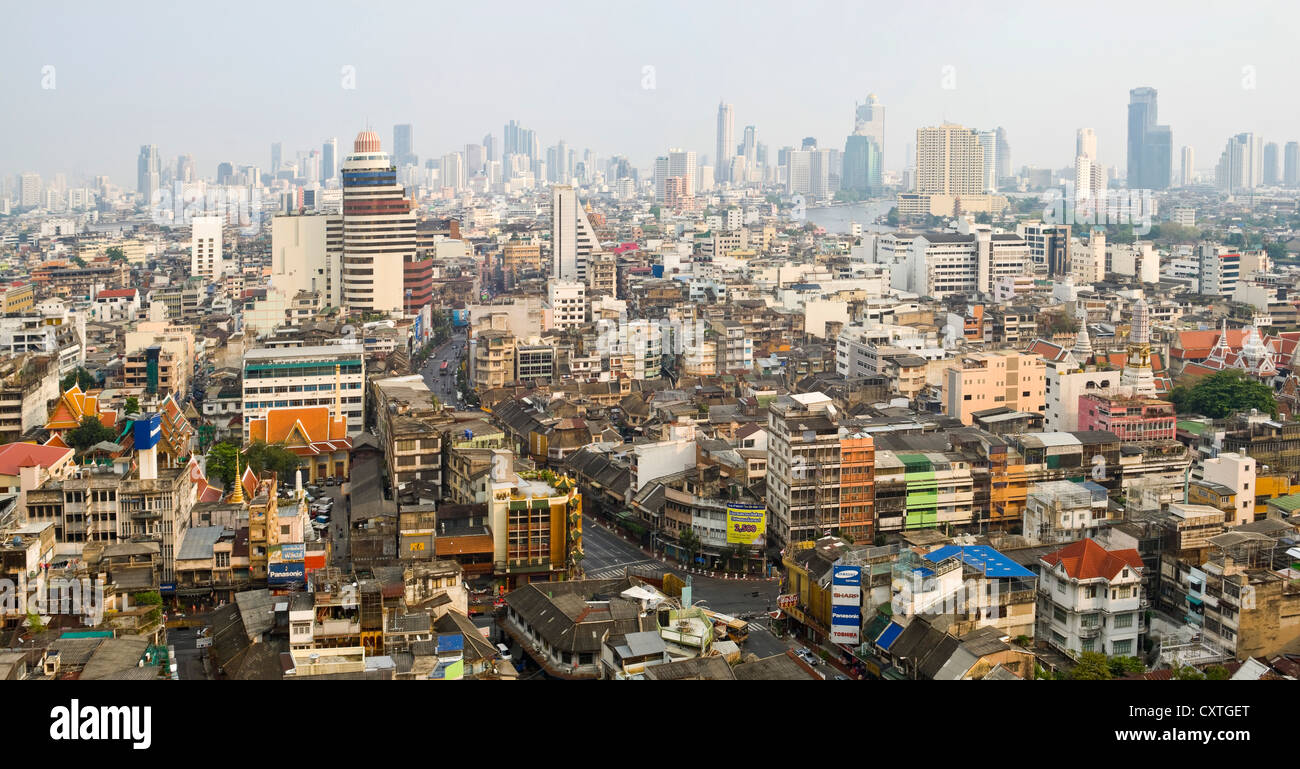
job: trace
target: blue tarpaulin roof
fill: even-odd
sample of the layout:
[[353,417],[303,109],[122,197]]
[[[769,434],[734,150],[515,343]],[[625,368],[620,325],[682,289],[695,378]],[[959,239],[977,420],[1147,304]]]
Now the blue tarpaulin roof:
[[897,639],[904,629],[901,625],[891,622],[876,640],[876,645],[883,650],[888,651],[890,647]]
[[947,545],[923,556],[935,564],[959,554],[965,564],[981,570],[987,578],[1031,578],[1035,576],[1031,571],[1011,560],[993,548],[981,545],[971,546]]
[[440,653],[454,651],[463,651],[464,647],[464,639],[460,633],[439,635],[437,641],[437,651]]

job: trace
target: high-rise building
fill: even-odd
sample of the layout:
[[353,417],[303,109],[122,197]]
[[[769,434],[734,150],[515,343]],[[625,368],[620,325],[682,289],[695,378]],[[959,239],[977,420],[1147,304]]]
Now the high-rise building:
[[1095,160],[1097,157],[1097,141],[1095,131],[1090,128],[1083,128],[1078,130],[1076,138],[1076,156],[1084,156]]
[[552,189],[552,255],[553,261],[551,276],[559,280],[585,282],[588,263],[592,255],[602,252],[586,211],[582,207],[572,186],[566,185],[555,185]]
[[1190,186],[1194,180],[1194,151],[1192,147],[1188,146],[1184,146],[1181,151],[1181,163],[1180,184],[1183,186]]
[[666,181],[671,175],[669,171],[670,165],[670,161],[668,156],[660,156],[655,159],[654,172],[655,198],[656,202],[664,202],[666,194]]
[[879,145],[873,137],[866,135],[854,134],[847,137],[843,158],[841,180],[841,187],[845,190],[853,190],[864,196],[879,194],[882,184],[882,153]]
[[1262,163],[1262,183],[1266,186],[1277,186],[1280,180],[1279,169],[1279,147],[1277,143],[1270,142],[1264,145]]
[[460,152],[445,154],[441,159],[440,174],[441,184],[454,190],[459,190],[464,188],[466,180],[466,168],[464,158]]
[[342,216],[338,214],[300,214],[296,213],[272,218],[271,284],[290,300],[303,290],[320,293],[322,307],[340,307],[341,277],[340,253],[342,244]]
[[997,143],[997,174],[1000,181],[1011,177],[1011,160],[1010,147],[1005,128],[999,127],[996,129]]
[[324,184],[338,177],[339,170],[338,165],[338,141],[336,137],[332,137],[325,141],[322,147],[321,160],[321,171],[320,182]]
[[218,185],[233,185],[234,169],[233,163],[227,162],[218,163],[216,177]]
[[1300,186],[1300,143],[1293,141],[1286,143],[1284,150],[1284,170],[1283,183],[1288,187],[1295,187]]
[[161,161],[157,145],[141,145],[138,161],[138,168],[137,191],[146,204],[150,203],[160,188],[161,178]]
[[753,169],[757,167],[757,150],[756,127],[751,125],[744,128],[743,140],[741,145],[743,150],[741,154],[744,156],[747,169]]
[[996,155],[996,131],[982,131],[977,135],[983,151],[983,191],[987,193],[996,193],[998,186]]
[[692,151],[686,151],[675,148],[669,150],[669,156],[668,173],[669,177],[681,177],[684,181],[683,195],[687,198],[693,197],[696,191],[697,171],[696,153]]
[[960,125],[946,123],[938,127],[920,128],[917,132],[917,149],[916,192],[922,194],[955,195],[978,195],[984,193],[984,166],[983,147],[976,132]]
[[1095,132],[1090,127],[1078,130],[1076,141],[1075,176],[1075,195],[1079,202],[1104,196],[1106,187],[1105,169],[1097,161],[1097,145]]
[[373,131],[363,131],[356,137],[353,153],[347,156],[342,166],[344,207],[342,272],[343,302],[347,308],[375,312],[400,312],[403,306],[404,288],[404,263],[416,259],[416,216],[413,203],[397,180],[396,166],[382,150],[379,138]]
[[275,142],[271,144],[271,173],[273,177],[279,172],[282,161],[282,142]]
[[483,137],[482,143],[485,153],[485,163],[497,162],[501,159],[499,155],[499,147],[497,141],[493,135],[489,133]]
[[1130,190],[1143,189],[1162,190],[1168,188],[1171,180],[1172,154],[1172,137],[1170,127],[1158,125],[1158,104],[1156,88],[1140,87],[1131,90],[1128,111],[1128,166],[1127,183]]
[[195,169],[195,165],[192,155],[186,154],[178,156],[175,174],[175,181],[183,183],[190,183],[194,181]]
[[19,206],[23,208],[33,208],[40,207],[42,203],[42,181],[40,176],[35,173],[28,172],[20,175]]
[[867,136],[873,138],[883,155],[885,108],[878,100],[875,94],[869,94],[863,103],[855,105],[855,124],[853,135],[858,136]]
[[233,260],[225,260],[223,249],[223,218],[218,216],[196,216],[191,219],[192,234],[191,243],[191,276],[203,278],[206,283],[219,280],[225,275],[235,272],[237,268]]
[[1229,139],[1216,168],[1215,178],[1217,187],[1230,193],[1245,190],[1251,190],[1263,184],[1263,141],[1252,133],[1241,133]]
[[811,157],[813,152],[806,150],[791,150],[786,153],[786,186],[787,194],[808,194],[812,192],[811,181]]
[[734,156],[735,143],[734,132],[734,113],[732,105],[720,102],[717,117],[717,136],[715,166],[715,179],[720,182],[727,181],[733,181],[728,176],[730,165],[730,158]]
[[809,194],[815,199],[829,199],[839,187],[837,175],[832,173],[834,164],[833,151],[828,149],[818,149],[809,152]]
[[409,165],[414,165],[418,164],[418,159],[413,153],[413,129],[411,124],[394,124],[393,162],[395,166],[399,168]]

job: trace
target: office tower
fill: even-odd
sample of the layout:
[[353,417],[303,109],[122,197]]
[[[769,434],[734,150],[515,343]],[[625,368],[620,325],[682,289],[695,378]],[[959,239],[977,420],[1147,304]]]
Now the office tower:
[[300,291],[320,292],[322,306],[340,307],[340,253],[342,245],[342,216],[338,214],[323,215],[316,214],[294,215],[272,217],[271,274],[270,281],[285,297],[292,299]]
[[1181,163],[1180,184],[1183,186],[1189,186],[1193,183],[1194,177],[1194,151],[1192,147],[1188,146],[1184,146],[1181,151]]
[[465,150],[466,166],[467,176],[471,177],[480,174],[483,170],[485,163],[485,150],[482,144],[467,144]]
[[788,194],[808,194],[812,192],[811,181],[811,158],[812,152],[807,150],[791,150],[786,153],[786,188]]
[[1285,144],[1284,155],[1284,184],[1288,187],[1295,187],[1300,186],[1300,143],[1292,141]]
[[805,137],[802,141],[800,150],[807,151],[817,150],[817,142],[815,137]]
[[[816,200],[831,198],[838,187],[837,183],[832,186],[832,168],[833,162],[832,151],[827,149],[809,150],[809,171],[808,192]],[[838,182],[838,178],[834,180]]]
[[353,153],[345,159],[342,167],[344,208],[343,231],[343,303],[347,308],[367,311],[398,312],[403,308],[405,263],[416,260],[416,217],[413,201],[406,197],[404,189],[397,181],[396,167],[382,151],[379,137],[372,131],[363,131],[356,136]]
[[223,247],[223,218],[219,216],[194,216],[191,221],[192,233],[190,274],[194,277],[203,278],[205,283],[220,280],[224,275],[234,273],[237,269],[233,261],[225,259]]
[[271,146],[271,172],[273,176],[279,172],[282,161],[282,142],[274,142]]
[[841,189],[857,191],[862,197],[879,193],[882,185],[882,155],[879,145],[873,137],[866,135],[854,134],[847,137],[843,158],[841,178]]
[[1078,130],[1076,140],[1076,157],[1083,156],[1095,160],[1097,159],[1097,142],[1095,131],[1090,128],[1083,128]]
[[717,128],[716,157],[714,161],[716,180],[720,182],[727,181],[733,181],[728,176],[730,165],[730,159],[734,154],[735,143],[734,134],[734,114],[732,105],[720,102],[717,117]]
[[1162,190],[1169,188],[1172,162],[1172,138],[1170,127],[1158,125],[1158,102],[1156,88],[1140,87],[1131,90],[1128,111],[1128,164],[1127,185],[1131,190],[1142,189]]
[[666,191],[666,181],[671,175],[669,171],[670,167],[670,160],[668,156],[660,156],[655,159],[654,172],[655,198],[656,202],[664,203]]
[[982,131],[977,135],[983,151],[983,191],[987,193],[996,193],[998,188],[996,157],[996,131]]
[[19,193],[19,206],[23,208],[35,208],[40,206],[42,202],[42,181],[40,175],[30,172],[20,174]]
[[996,130],[997,142],[996,140],[997,158],[997,175],[1000,181],[1011,177],[1010,147],[1005,128],[999,127]]
[[217,165],[216,181],[218,185],[229,185],[233,183],[234,169],[233,163],[228,162],[223,162]]
[[1277,186],[1279,183],[1279,147],[1277,143],[1271,142],[1264,145],[1262,163],[1262,183],[1266,186]]
[[336,137],[332,137],[325,141],[322,147],[321,160],[321,171],[320,180],[322,184],[326,183],[338,177],[338,162],[339,158],[338,149],[338,141]]
[[443,156],[441,160],[440,173],[441,185],[456,190],[462,189],[465,185],[466,178],[465,163],[462,153],[450,153]]
[[557,185],[552,188],[552,253],[553,261],[551,276],[559,280],[585,282],[588,265],[594,255],[603,253],[586,212],[582,207],[573,187],[569,185]]
[[1263,166],[1263,140],[1255,137],[1253,133],[1241,133],[1229,139],[1217,165],[1215,174],[1217,187],[1230,193],[1245,190],[1251,190],[1261,185]]
[[741,153],[745,159],[747,169],[753,169],[757,167],[757,151],[756,126],[750,125],[744,129]]
[[976,131],[954,124],[946,123],[941,126],[921,128],[917,132],[917,171],[916,192],[922,194],[961,195],[978,195],[984,192],[984,167],[983,148]]
[[175,176],[175,181],[183,183],[189,183],[194,181],[195,165],[192,155],[184,154],[177,157]]
[[691,198],[695,195],[697,178],[696,152],[675,148],[669,150],[668,177],[681,177],[684,181],[683,197]]
[[161,181],[161,161],[157,145],[141,145],[138,161],[138,168],[137,191],[145,203],[151,202],[159,190]]
[[404,166],[417,164],[417,159],[413,153],[413,130],[411,124],[399,124],[394,126],[393,161],[395,166],[399,168]]
[[756,149],[756,168],[764,170],[768,167],[768,148],[766,144],[762,143],[758,143]]
[[489,133],[483,138],[482,142],[485,152],[485,162],[489,163],[500,161],[499,150],[495,137]]
[[883,151],[884,139],[884,126],[885,108],[878,100],[875,94],[869,94],[863,104],[855,104],[855,124],[853,135],[858,136],[868,136],[874,139],[878,147]]

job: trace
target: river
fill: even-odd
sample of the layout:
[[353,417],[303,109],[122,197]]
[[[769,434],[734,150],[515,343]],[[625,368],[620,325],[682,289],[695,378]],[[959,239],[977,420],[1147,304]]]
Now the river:
[[894,200],[876,200],[845,205],[814,207],[807,208],[807,221],[822,227],[829,233],[848,233],[852,222],[859,223],[864,231],[889,232],[897,228],[874,224],[876,218],[886,215],[895,204]]

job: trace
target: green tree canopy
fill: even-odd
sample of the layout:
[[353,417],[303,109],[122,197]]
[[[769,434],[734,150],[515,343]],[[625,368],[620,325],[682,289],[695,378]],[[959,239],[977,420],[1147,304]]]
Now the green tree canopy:
[[118,246],[111,246],[105,252],[110,262],[123,261],[127,261],[127,258],[122,248]]
[[1113,678],[1109,662],[1104,654],[1097,652],[1082,652],[1078,660],[1078,664],[1068,673],[1068,680],[1109,680]]
[[1170,398],[1180,413],[1195,413],[1217,419],[1224,418],[1253,408],[1276,417],[1278,413],[1276,400],[1270,387],[1238,369],[1226,369],[1206,376],[1190,387],[1180,386],[1171,391]]
[[225,489],[232,489],[236,470],[236,457],[239,453],[239,446],[229,441],[220,441],[212,446],[208,451],[206,468],[208,477],[217,482]]
[[1145,672],[1146,668],[1143,662],[1136,657],[1130,656],[1119,656],[1110,658],[1109,665],[1111,671],[1114,676],[1119,677],[1129,673],[1140,673]]
[[140,414],[139,398],[135,396],[126,397],[124,412],[128,414]]
[[1219,665],[1214,665],[1206,668],[1205,675],[1207,680],[1228,680],[1231,675],[1227,668]]
[[96,386],[97,382],[93,374],[83,367],[78,367],[75,371],[68,373],[60,382],[61,390],[65,391],[72,388],[74,384],[78,386],[83,390]]
[[293,472],[301,466],[301,461],[299,457],[280,445],[263,443],[259,441],[252,444],[245,450],[244,455],[245,460],[255,473],[260,475],[264,472],[275,472],[282,482],[292,480]]
[[118,434],[111,428],[105,426],[94,416],[86,415],[82,420],[80,426],[69,431],[64,436],[68,444],[80,453],[97,444],[104,441],[113,442]]
[[1180,666],[1174,668],[1172,675],[1172,680],[1206,680],[1206,675],[1195,668],[1190,666]]

